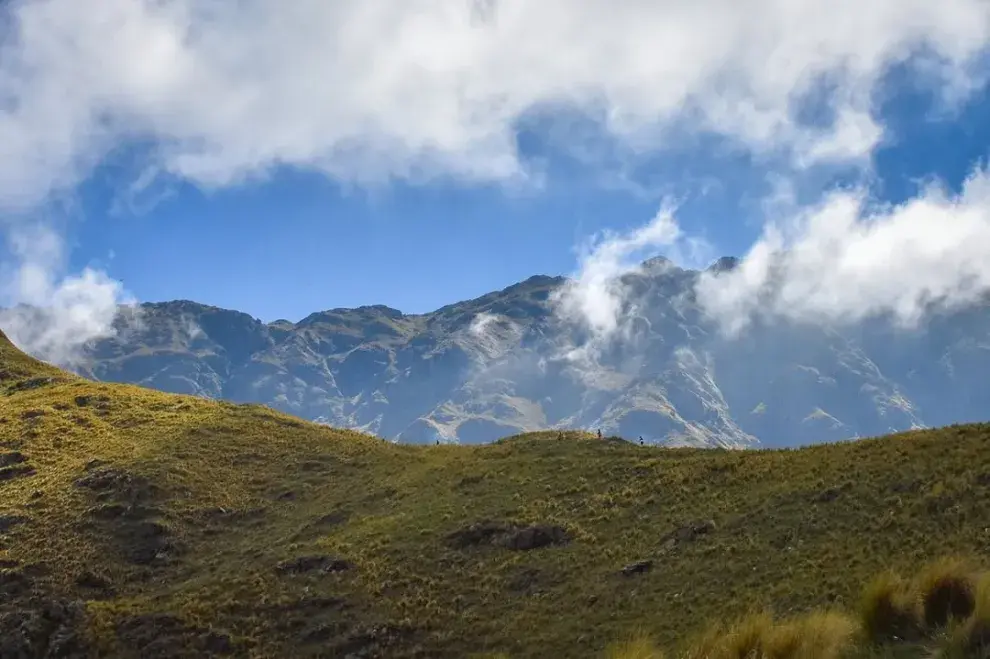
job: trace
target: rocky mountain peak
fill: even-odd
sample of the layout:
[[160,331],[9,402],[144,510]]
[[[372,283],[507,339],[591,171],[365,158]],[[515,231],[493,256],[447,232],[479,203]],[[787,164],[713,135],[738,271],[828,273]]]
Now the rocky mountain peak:
[[669,269],[674,266],[674,263],[666,257],[661,255],[657,255],[643,261],[640,266],[643,271],[656,271]]
[[[796,327],[763,323],[736,340],[725,339],[688,294],[698,273],[671,267],[670,259],[658,255],[643,262],[643,271],[628,275],[626,312],[611,342],[587,345],[594,338],[572,323],[558,323],[552,294],[565,278],[541,276],[425,314],[407,315],[382,305],[318,312],[297,323],[262,323],[244,314],[188,303],[145,305],[140,326],[94,345],[86,377],[134,383],[169,391],[266,404],[290,413],[407,442],[485,442],[518,432],[551,428],[596,429],[644,441],[712,446],[791,445],[877,435],[908,428],[984,418],[990,399],[984,375],[990,364],[990,314],[985,306],[938,317],[920,335],[875,324],[848,328]],[[738,258],[722,257],[707,269],[718,272],[738,267]]]
[[715,273],[730,271],[738,267],[740,261],[737,257],[731,256],[722,256],[706,269],[707,271]]

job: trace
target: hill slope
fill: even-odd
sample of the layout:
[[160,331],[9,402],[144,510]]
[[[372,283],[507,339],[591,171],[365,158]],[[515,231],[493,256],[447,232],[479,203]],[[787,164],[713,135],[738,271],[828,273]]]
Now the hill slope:
[[270,410],[82,380],[30,361],[0,339],[0,656],[246,656],[461,656],[497,651],[520,657],[597,656],[610,641],[644,628],[668,644],[717,618],[730,618],[756,607],[790,613],[854,600],[865,578],[888,566],[908,570],[943,553],[986,553],[990,539],[990,426],[972,425],[789,451],[742,452],[652,448],[569,433],[533,434],[476,447],[396,445],[352,432],[306,423]]
[[410,443],[489,442],[509,434],[558,427],[596,429],[648,441],[710,446],[785,446],[800,442],[871,436],[912,428],[982,420],[990,402],[990,388],[983,386],[983,375],[990,366],[990,312],[983,306],[948,315],[933,314],[925,326],[909,333],[877,321],[844,328],[761,325],[738,340],[724,340],[692,298],[698,274],[654,259],[616,282],[625,300],[618,341],[597,347],[594,360],[575,360],[573,349],[587,348],[587,332],[555,311],[553,296],[571,284],[563,278],[534,277],[506,289],[422,315],[409,315],[381,306],[319,311],[300,321],[265,324],[245,314],[183,301],[142,305],[140,315],[122,314],[117,337],[96,343],[83,374],[94,379],[139,384],[166,391],[265,404],[294,415]]

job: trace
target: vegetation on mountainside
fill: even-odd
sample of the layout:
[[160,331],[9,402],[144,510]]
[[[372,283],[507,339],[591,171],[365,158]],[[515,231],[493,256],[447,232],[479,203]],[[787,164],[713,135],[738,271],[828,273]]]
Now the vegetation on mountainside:
[[[929,565],[912,579],[907,580],[892,572],[881,573],[865,587],[856,615],[835,610],[820,610],[781,620],[765,613],[748,616],[732,625],[717,624],[703,634],[681,644],[671,656],[687,659],[739,659],[748,657],[778,659],[824,659],[890,657],[943,657],[950,659],[990,656],[990,573],[980,571],[974,562],[957,559],[942,559]],[[608,659],[663,659],[666,655],[645,635],[630,641],[613,645],[605,652]]]
[[396,445],[365,435],[309,424],[262,407],[236,405],[78,379],[29,359],[0,340],[0,655],[75,656],[325,656],[600,656],[610,642],[647,630],[659,647],[674,648],[715,620],[733,620],[757,610],[785,620],[823,609],[853,608],[863,583],[887,568],[909,575],[938,556],[984,554],[990,541],[990,425],[968,425],[788,451],[667,450],[573,433],[534,433],[476,447]]

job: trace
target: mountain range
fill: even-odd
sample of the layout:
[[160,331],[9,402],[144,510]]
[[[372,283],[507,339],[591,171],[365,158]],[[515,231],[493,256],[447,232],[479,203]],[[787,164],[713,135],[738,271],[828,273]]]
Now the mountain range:
[[[607,340],[598,340],[588,328],[560,314],[560,299],[576,282],[563,277],[535,276],[497,292],[414,316],[382,305],[320,311],[295,322],[284,320],[266,323],[247,314],[183,300],[123,307],[115,322],[116,335],[90,343],[78,373],[94,380],[137,384],[162,391],[261,404],[328,425],[361,430],[404,443],[484,443],[519,432],[558,428],[588,429],[647,443],[737,448],[789,446],[878,435],[895,431],[985,419],[990,399],[990,388],[982,386],[990,361],[990,306],[930,315],[922,326],[906,330],[879,319],[837,327],[758,322],[736,337],[725,336],[697,303],[694,292],[699,271],[680,268],[658,256],[616,280],[612,289],[621,299],[618,327]],[[711,267],[716,273],[736,267],[736,260],[725,256]]]

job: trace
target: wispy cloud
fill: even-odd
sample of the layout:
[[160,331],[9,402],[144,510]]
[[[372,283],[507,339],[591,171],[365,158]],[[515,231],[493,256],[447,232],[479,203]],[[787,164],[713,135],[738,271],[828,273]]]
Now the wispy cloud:
[[551,301],[555,316],[565,330],[560,334],[557,358],[570,362],[577,376],[591,382],[601,383],[603,376],[600,370],[602,355],[617,343],[634,346],[645,321],[646,307],[651,303],[632,287],[627,275],[646,274],[653,276],[671,268],[681,267],[698,268],[711,260],[714,253],[711,246],[700,237],[687,235],[679,228],[675,218],[676,207],[669,201],[664,203],[649,223],[625,233],[605,232],[593,237],[581,246],[578,268],[574,275],[552,294]]
[[112,334],[118,305],[130,302],[121,285],[97,269],[85,268],[78,274],[66,274],[64,244],[58,234],[42,224],[27,228],[18,228],[8,235],[12,260],[0,268],[0,327],[17,346],[47,361],[69,367],[77,366],[84,357],[82,349],[92,339]]
[[663,253],[679,262],[683,260],[683,246],[687,246],[690,257],[705,249],[703,242],[684,236],[674,218],[674,207],[668,204],[662,207],[650,222],[625,234],[606,232],[593,237],[580,247],[579,266],[573,278],[554,293],[552,300],[561,318],[580,321],[586,324],[592,336],[600,341],[606,339],[619,329],[620,317],[626,297],[624,284],[620,276],[638,270],[645,259]]

